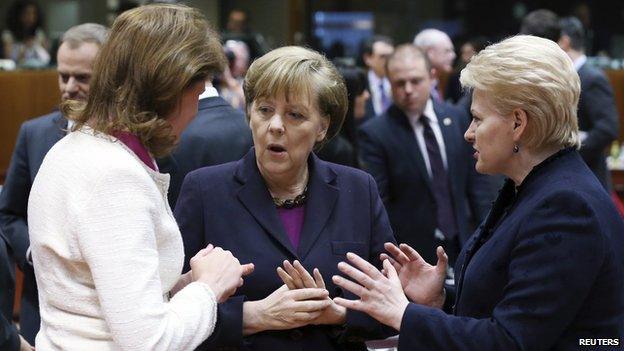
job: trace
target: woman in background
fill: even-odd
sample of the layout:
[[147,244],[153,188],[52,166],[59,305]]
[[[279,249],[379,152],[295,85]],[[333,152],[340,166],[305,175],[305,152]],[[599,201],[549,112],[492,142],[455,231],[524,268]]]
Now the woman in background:
[[36,338],[36,348],[40,350],[192,350],[212,333],[217,319],[217,302],[227,299],[242,282],[242,275],[249,273],[254,267],[242,264],[229,252],[207,244],[190,260],[192,269],[182,277],[183,245],[178,228],[167,201],[169,175],[158,173],[154,158],[166,155],[197,112],[199,95],[204,91],[204,80],[223,68],[225,61],[218,38],[199,11],[183,6],[162,4],[139,7],[123,13],[115,20],[107,42],[103,45],[94,65],[87,104],[69,100],[62,105],[63,112],[75,122],[73,131],[56,144],[46,156],[34,181],[29,201],[28,218],[32,254],[40,300],[41,328]]
[[5,57],[14,61],[18,66],[44,67],[50,63],[49,44],[43,29],[43,16],[39,7],[36,2],[27,0],[17,0],[12,4],[7,13],[6,23],[7,27],[2,33],[2,40],[4,53]]

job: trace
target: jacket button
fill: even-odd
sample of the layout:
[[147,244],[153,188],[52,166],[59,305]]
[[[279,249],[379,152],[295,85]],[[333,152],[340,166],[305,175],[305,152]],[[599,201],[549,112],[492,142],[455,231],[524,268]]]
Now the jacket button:
[[292,340],[297,341],[301,340],[303,337],[303,332],[297,329],[296,329],[292,331],[291,330],[290,336]]

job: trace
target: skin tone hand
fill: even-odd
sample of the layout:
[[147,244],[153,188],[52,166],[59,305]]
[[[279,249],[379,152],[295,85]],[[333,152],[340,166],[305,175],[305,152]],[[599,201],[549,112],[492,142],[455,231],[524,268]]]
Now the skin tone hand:
[[350,300],[338,297],[334,298],[335,303],[346,308],[366,313],[380,322],[399,331],[403,315],[409,303],[408,299],[404,294],[398,274],[392,265],[388,260],[382,261],[386,276],[371,264],[354,253],[347,253],[347,258],[350,264],[341,261],[338,265],[339,270],[354,281],[336,275],[332,277],[333,282],[337,285],[359,297],[359,300]]
[[20,335],[19,337],[20,339],[20,351],[33,351],[36,349],[32,346]]
[[[283,262],[284,268],[280,267],[277,268],[277,273],[288,288],[292,290],[306,288],[319,288],[326,289],[326,286],[322,276],[317,268],[314,268],[313,273],[314,277],[312,277],[299,261],[295,260],[292,265],[288,260]],[[328,297],[326,298],[330,301],[330,305],[315,319],[310,324],[328,324],[333,325],[338,324],[344,324],[346,321],[346,308],[343,307],[336,304]]]
[[436,251],[438,259],[437,264],[433,266],[427,263],[413,248],[406,244],[402,244],[398,247],[391,243],[385,243],[384,247],[392,257],[384,253],[379,256],[382,261],[389,260],[392,265],[397,272],[404,292],[411,301],[423,305],[436,308],[442,308],[445,300],[445,295],[444,284],[448,262],[448,258],[441,246],[438,246]]
[[243,283],[243,277],[253,272],[254,267],[253,264],[247,264],[241,265],[239,261],[233,256],[231,252],[218,247],[213,247],[209,245],[201,250],[190,260],[191,270],[191,276],[194,281],[202,282],[208,285],[215,294],[218,302],[223,302],[233,294]]
[[281,330],[297,328],[308,324],[312,321],[319,317],[322,313],[330,304],[327,290],[316,288],[307,288],[294,290],[290,290],[285,284],[264,299],[257,301],[243,302],[243,335],[245,336],[268,330]]

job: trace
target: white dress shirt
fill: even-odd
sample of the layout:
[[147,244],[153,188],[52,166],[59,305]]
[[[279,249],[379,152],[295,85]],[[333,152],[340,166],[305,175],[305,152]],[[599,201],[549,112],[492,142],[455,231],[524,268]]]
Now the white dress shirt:
[[368,74],[369,90],[375,114],[379,115],[385,112],[383,109],[381,97],[381,93],[379,88],[380,84],[383,84],[384,90],[389,103],[389,105],[392,101],[391,88],[390,83],[387,78],[379,78],[372,70],[368,70]]
[[422,155],[430,178],[432,177],[431,167],[424,137],[424,127],[420,122],[420,118],[428,118],[429,125],[430,125],[437,141],[441,154],[442,159],[445,169],[448,169],[447,157],[446,153],[445,144],[437,116],[433,108],[433,104],[431,99],[429,99],[426,104],[424,111],[422,115],[417,115],[407,116],[413,129]]

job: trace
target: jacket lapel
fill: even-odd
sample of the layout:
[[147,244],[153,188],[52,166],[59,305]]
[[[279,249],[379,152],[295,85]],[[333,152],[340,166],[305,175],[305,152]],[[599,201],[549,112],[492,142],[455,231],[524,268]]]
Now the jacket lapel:
[[447,164],[447,173],[451,189],[451,196],[454,197],[458,192],[457,186],[452,175],[456,174],[457,161],[455,158],[458,153],[458,137],[455,128],[459,127],[455,125],[456,121],[448,112],[444,107],[434,102],[434,110],[438,120],[438,124],[440,128],[444,141]]
[[271,198],[270,194],[260,173],[257,168],[255,154],[255,148],[252,148],[238,163],[235,176],[241,184],[237,194],[238,199],[269,235],[295,258],[297,255],[285,231]]
[[336,174],[328,166],[324,161],[322,161],[312,154],[308,162],[310,177],[308,187],[308,199],[306,205],[304,221],[301,234],[300,241],[297,252],[301,260],[304,260],[321,233],[332,212],[338,197],[338,189],[334,184]]

